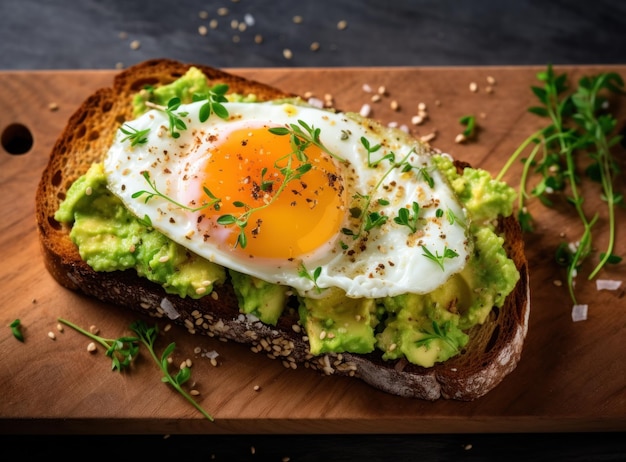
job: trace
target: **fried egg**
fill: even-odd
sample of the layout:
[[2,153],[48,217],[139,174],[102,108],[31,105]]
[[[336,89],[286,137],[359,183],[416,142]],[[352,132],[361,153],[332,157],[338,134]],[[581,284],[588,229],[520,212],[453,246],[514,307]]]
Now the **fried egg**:
[[[334,287],[344,290],[348,297],[376,298],[407,293],[428,293],[464,267],[470,253],[465,212],[445,178],[435,167],[427,149],[402,131],[387,128],[357,115],[334,112],[290,103],[223,103],[229,117],[223,119],[214,114],[200,123],[200,101],[169,111],[153,109],[122,126],[104,160],[109,189],[118,196],[132,213],[192,252],[222,266],[272,283],[290,286],[302,296],[323,297],[325,288]],[[174,125],[171,115],[185,123]]]

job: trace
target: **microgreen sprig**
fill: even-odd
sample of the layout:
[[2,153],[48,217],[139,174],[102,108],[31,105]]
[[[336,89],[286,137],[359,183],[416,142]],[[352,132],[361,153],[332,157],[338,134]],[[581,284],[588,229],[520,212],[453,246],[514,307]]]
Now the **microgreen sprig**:
[[[388,217],[375,211],[370,212],[373,196],[372,194],[364,195],[359,194],[354,197],[356,199],[366,200],[362,208],[355,208],[351,209],[351,213],[354,218],[364,218],[361,222],[361,227],[357,233],[348,228],[342,228],[343,234],[351,236],[355,239],[359,237],[362,232],[367,232],[376,227],[379,227],[388,221]],[[390,152],[377,161],[372,161],[370,154],[379,150],[379,145],[372,147],[367,139],[363,138],[360,141],[368,152],[368,166],[373,167],[379,165],[380,161],[386,160],[390,163],[389,167],[381,177],[372,190],[374,192],[379,189],[387,177],[394,169],[399,168],[404,172],[407,172],[414,168],[408,161],[409,157],[415,152],[412,148],[400,161],[396,161],[396,156],[394,152]]]
[[477,129],[476,121],[476,117],[473,115],[466,115],[459,118],[459,123],[464,126],[462,133],[466,140],[473,139],[476,135],[476,127]]
[[425,245],[421,245],[423,252],[423,256],[433,261],[439,266],[442,271],[446,271],[444,265],[446,259],[450,259],[455,258],[459,256],[457,252],[445,246],[444,250],[441,256],[437,250],[434,255]]
[[132,148],[137,145],[144,144],[148,142],[147,136],[150,132],[150,128],[138,130],[127,124],[125,124],[120,127],[120,131],[126,136],[121,140],[122,143],[128,140],[130,140]]
[[168,359],[175,349],[175,343],[170,343],[159,358],[156,353],[154,345],[158,334],[157,326],[149,327],[142,321],[135,321],[130,326],[130,330],[135,333],[137,337],[126,336],[115,339],[108,339],[92,333],[65,319],[58,318],[59,322],[68,326],[98,343],[106,349],[106,355],[112,359],[112,370],[123,371],[130,368],[133,360],[138,356],[141,343],[145,346],[154,360],[159,366],[163,374],[162,382],[168,383],[203,415],[212,422],[214,418],[206,412],[181,386],[191,378],[191,370],[187,367],[182,367],[175,376],[170,375]]
[[[622,261],[620,257],[613,254],[615,242],[615,206],[624,203],[623,195],[614,192],[614,183],[619,169],[610,149],[622,140],[620,135],[612,135],[617,122],[611,114],[604,112],[603,104],[608,100],[601,94],[605,91],[616,94],[623,94],[624,82],[619,74],[607,73],[581,78],[573,92],[569,91],[567,74],[556,75],[551,65],[546,70],[538,73],[537,78],[544,86],[532,86],[531,89],[542,105],[529,107],[529,112],[549,119],[550,123],[527,138],[510,157],[496,178],[500,180],[528,147],[534,144],[528,157],[524,161],[518,196],[518,218],[524,231],[533,232],[533,218],[527,210],[526,201],[535,196],[546,206],[553,205],[550,195],[567,191],[566,199],[573,207],[582,227],[581,237],[575,245],[560,245],[556,252],[557,261],[567,267],[567,281],[571,299],[576,305],[577,301],[574,291],[574,279],[583,261],[592,254],[592,229],[600,216],[596,213],[590,219],[583,207],[585,197],[577,167],[576,156],[585,151],[593,162],[585,172],[589,178],[600,183],[602,187],[602,198],[607,204],[609,223],[609,237],[607,246],[595,268],[588,276],[591,281],[606,264]],[[528,192],[528,186],[532,173],[539,174],[539,182]]]
[[134,199],[145,196],[144,204],[146,203],[155,197],[159,197],[169,202],[182,209],[192,212],[200,211],[209,207],[214,207],[216,211],[220,209],[221,199],[217,198],[206,186],[203,186],[203,191],[210,200],[197,207],[190,207],[182,204],[167,196],[158,190],[156,183],[157,182],[152,180],[148,171],[143,171],[142,175],[150,187],[151,191],[145,190],[141,190],[134,193],[130,196]]
[[106,356],[110,357],[112,361],[112,370],[122,371],[129,368],[134,358],[138,355],[139,347],[139,339],[136,337],[122,337],[115,339],[108,339],[92,333],[65,319],[59,317],[58,321],[77,331],[98,343],[104,347]]
[[176,348],[175,343],[170,343],[165,349],[159,358],[157,355],[154,347],[158,332],[157,326],[148,327],[146,323],[142,321],[136,321],[131,324],[130,328],[138,337],[141,342],[148,350],[153,359],[159,366],[163,375],[162,382],[168,383],[206,418],[211,422],[215,419],[205,411],[182,386],[191,378],[191,371],[189,367],[181,367],[176,375],[172,375],[169,371],[169,364],[168,359]]
[[417,230],[418,221],[419,219],[420,207],[419,203],[414,201],[411,205],[411,209],[413,213],[406,208],[402,208],[398,210],[398,216],[394,218],[394,222],[398,224],[403,226],[407,226],[414,234]]
[[458,352],[461,346],[456,338],[449,335],[451,325],[450,321],[445,321],[440,325],[436,321],[432,321],[432,330],[422,329],[421,332],[426,335],[415,342],[418,347],[422,346],[429,350],[431,342],[437,340],[441,340],[448,344],[452,348],[454,352]]
[[302,261],[297,271],[299,276],[313,282],[314,286],[319,294],[322,290],[318,285],[317,280],[321,274],[322,268],[320,267],[316,267],[312,274],[307,268]]
[[297,156],[299,160],[304,161],[308,159],[304,151],[312,144],[331,157],[341,162],[345,162],[345,160],[329,149],[320,141],[321,129],[310,126],[303,120],[298,120],[296,124],[290,124],[284,127],[273,127],[269,129],[269,132],[275,135],[282,136],[290,136],[290,144],[293,151]]
[[222,103],[228,102],[228,100],[225,96],[229,88],[227,84],[216,84],[210,88],[206,94],[195,94],[191,97],[194,102],[207,100],[199,109],[199,118],[200,122],[206,122],[212,113],[216,114],[220,119],[227,119],[229,115],[228,111]]
[[187,117],[188,111],[176,112],[180,107],[182,103],[180,97],[173,97],[168,102],[166,106],[156,104],[146,100],[146,106],[155,109],[165,112],[168,118],[170,135],[174,138],[179,138],[180,136],[179,130],[187,130],[187,126],[182,118]]

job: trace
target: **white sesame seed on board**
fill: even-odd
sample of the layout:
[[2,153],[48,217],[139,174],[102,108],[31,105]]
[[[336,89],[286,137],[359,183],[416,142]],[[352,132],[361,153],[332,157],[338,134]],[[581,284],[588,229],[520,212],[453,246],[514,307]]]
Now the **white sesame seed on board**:
[[263,41],[263,36],[259,34],[256,34],[254,38],[254,42],[257,44],[261,44]]
[[217,14],[220,16],[224,16],[228,15],[229,11],[228,8],[224,7],[220,7],[219,9],[218,7]]
[[337,24],[337,29],[340,30],[344,30],[347,28],[348,24],[346,20],[340,20]]
[[56,338],[55,334],[53,333],[55,332],[50,331],[49,333],[48,331],[48,336],[51,340],[55,340]]
[[140,48],[141,44],[142,43],[138,40],[133,40],[130,44],[131,51],[132,50],[136,50]]
[[472,82],[469,84],[469,88],[471,92],[477,92],[478,88],[478,84],[476,82]]
[[297,16],[293,16],[292,21],[296,24],[301,24],[303,21],[303,17],[299,15],[295,15]]
[[198,13],[199,18],[202,19],[207,19],[209,16],[208,12],[203,10]]
[[94,342],[90,342],[87,346],[87,351],[91,353],[93,353],[95,352],[97,348],[95,343]]
[[313,51],[318,51],[320,49],[320,45],[319,42],[312,42],[310,45],[310,50]]
[[202,25],[198,27],[198,33],[202,36],[206,36],[208,32],[208,28],[206,26]]
[[283,52],[283,57],[286,59],[291,59],[293,56],[293,54],[291,50],[289,49],[284,49]]

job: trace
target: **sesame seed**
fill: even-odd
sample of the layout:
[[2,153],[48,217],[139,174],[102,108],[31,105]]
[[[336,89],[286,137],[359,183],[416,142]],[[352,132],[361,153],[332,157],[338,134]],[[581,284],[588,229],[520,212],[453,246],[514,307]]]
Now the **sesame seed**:
[[455,143],[460,144],[460,143],[464,143],[466,140],[466,136],[463,134],[461,133],[457,135],[455,139]]
[[234,20],[231,20],[230,25],[232,29],[237,29],[239,24],[239,23],[236,19],[232,19]]
[[471,92],[477,92],[478,88],[478,86],[476,82],[472,82],[469,84],[469,88]]
[[115,64],[115,68],[119,70],[123,69],[124,68],[124,64],[122,62],[118,62]]
[[299,15],[295,15],[297,16],[293,16],[292,21],[296,24],[301,24],[303,21],[303,17]]
[[56,102],[52,102],[50,103],[49,103],[48,107],[51,112],[54,112],[58,110],[59,108],[58,104]]
[[260,391],[261,387],[258,385],[254,385],[253,390],[256,391]]
[[234,35],[232,38],[233,43],[239,43],[240,41],[240,37],[238,35]]
[[210,361],[211,365],[215,367],[219,366],[218,365],[217,359],[215,358],[211,358]]
[[164,263],[168,261],[170,257],[168,256],[170,255],[164,255],[159,258],[159,262],[162,263]]
[[217,14],[220,16],[224,16],[228,15],[229,11],[228,8],[224,7],[220,7],[219,9],[218,7]]
[[59,323],[56,327],[58,331],[62,333],[64,331],[64,327],[63,325]]
[[261,44],[263,42],[263,38],[262,35],[258,34],[254,36],[254,42],[257,44]]
[[395,111],[398,111],[400,107],[398,102],[396,100],[392,100],[390,104],[390,108]]
[[130,47],[132,50],[136,50],[140,48],[141,44],[139,40],[134,40],[130,43]]
[[495,78],[492,76],[487,76],[486,80],[489,85],[494,85],[496,82]]
[[202,19],[207,19],[209,15],[207,11],[200,11],[198,14],[199,18]]
[[95,352],[96,350],[96,344],[94,342],[90,342],[87,347],[87,351],[91,353]]
[[423,117],[419,115],[416,115],[412,117],[411,122],[414,125],[419,125],[423,123],[424,122],[424,118]]
[[436,132],[431,132],[430,134],[424,135],[420,137],[420,140],[424,142],[429,142],[436,138]]
[[347,24],[348,25],[346,20],[342,20],[337,23],[337,29],[340,30],[344,30],[347,28]]
[[192,389],[191,391],[190,389],[190,394],[194,396],[196,396],[200,395],[200,392],[196,389]]
[[218,26],[218,21],[216,19],[212,19],[209,23],[209,27],[212,29],[216,29]]
[[369,116],[371,112],[371,108],[370,105],[366,104],[365,104],[361,107],[360,112],[359,112],[362,117],[367,117]]
[[198,27],[198,33],[203,36],[207,35],[208,31],[208,28],[206,26],[202,25]]
[[85,191],[85,195],[90,196],[92,195],[93,191],[92,187],[87,187]]
[[291,59],[293,56],[293,54],[291,50],[289,49],[284,49],[283,52],[283,57],[286,59]]
[[172,327],[171,324],[167,324],[164,328],[163,330],[165,331],[163,332],[167,332],[172,329],[170,328]]
[[253,446],[251,446],[250,450],[252,455],[254,455],[256,451],[255,452],[255,447]]
[[241,32],[244,32],[247,28],[247,24],[243,22],[240,22],[237,29]]
[[379,86],[378,90],[378,94],[383,95],[384,95],[388,92],[387,91],[385,86]]
[[320,49],[320,45],[319,42],[312,42],[310,45],[310,50],[313,51],[318,51]]
[[49,332],[48,333],[48,337],[53,340],[57,339],[56,338],[55,334],[51,331]]
[[319,335],[320,340],[321,340],[325,339],[327,334],[326,331],[321,331]]
[[195,292],[197,295],[201,295],[205,293],[206,293],[207,290],[206,287],[200,287],[196,289]]
[[371,101],[374,102],[378,102],[382,100],[381,95],[377,94],[375,94],[371,97]]
[[89,328],[89,330],[92,334],[96,335],[99,334],[99,330],[95,325],[91,325]]
[[124,31],[120,31],[118,35],[119,38],[123,40],[124,40],[128,38],[128,36],[127,32]]

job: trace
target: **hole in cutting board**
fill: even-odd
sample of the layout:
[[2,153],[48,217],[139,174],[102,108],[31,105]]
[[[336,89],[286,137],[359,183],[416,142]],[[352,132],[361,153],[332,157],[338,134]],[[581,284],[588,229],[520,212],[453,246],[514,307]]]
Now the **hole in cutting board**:
[[15,123],[6,127],[2,133],[0,140],[4,150],[10,154],[15,155],[19,155],[27,153],[33,147],[33,137],[31,132],[24,124]]

